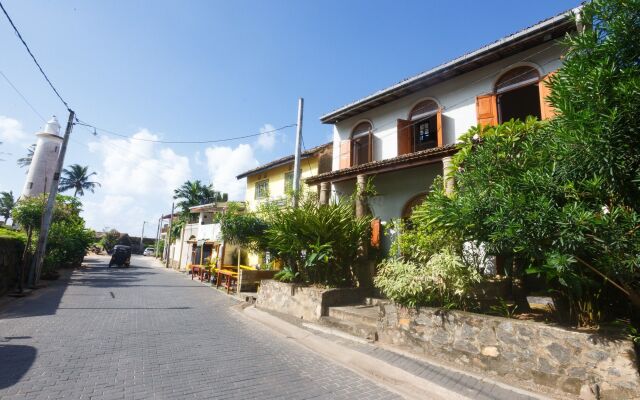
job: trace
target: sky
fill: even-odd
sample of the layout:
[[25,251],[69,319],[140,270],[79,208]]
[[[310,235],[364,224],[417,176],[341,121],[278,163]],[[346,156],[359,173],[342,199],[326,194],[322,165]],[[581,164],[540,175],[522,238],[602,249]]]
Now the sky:
[[[332,126],[319,123],[319,116],[579,4],[568,0],[525,1],[396,1],[358,0],[296,1],[292,0],[162,1],[0,0],[59,92],[81,120],[124,137],[75,125],[64,164],[88,165],[102,186],[82,197],[84,218],[93,230],[114,229],[137,236],[146,220],[145,235],[154,237],[159,216],[170,212],[173,190],[188,179],[212,183],[215,189],[228,193],[231,200],[244,200],[245,181],[234,178],[239,173],[293,152],[295,127],[268,134],[273,129],[296,123],[298,97],[305,98],[303,136],[306,149],[332,140]],[[27,174],[16,163],[52,114],[57,116],[63,128],[69,115],[36,68],[4,16],[0,14],[0,70],[22,94],[35,110],[0,76],[0,190],[20,195]],[[159,144],[132,138],[173,141],[209,141],[263,133],[246,139],[206,144]]]

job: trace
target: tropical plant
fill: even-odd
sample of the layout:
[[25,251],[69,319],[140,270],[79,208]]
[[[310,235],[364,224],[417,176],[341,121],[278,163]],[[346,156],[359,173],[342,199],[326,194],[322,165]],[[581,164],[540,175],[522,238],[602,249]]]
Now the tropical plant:
[[100,244],[107,253],[110,253],[114,246],[118,244],[118,240],[121,236],[120,232],[115,229],[112,229],[105,232],[104,231],[104,235],[100,241]]
[[355,217],[353,202],[346,200],[321,206],[314,196],[303,196],[298,207],[286,206],[282,207],[266,206],[260,211],[268,225],[264,233],[265,246],[271,254],[280,259],[291,272],[290,276],[301,282],[331,286],[351,286],[357,281],[356,268],[362,259],[362,247],[366,245],[366,241],[369,230],[369,219]]
[[0,192],[0,214],[4,219],[5,225],[11,216],[11,213],[16,204],[16,201],[12,192],[13,191],[6,192]]
[[29,167],[31,164],[35,150],[36,146],[35,144],[31,144],[27,149],[27,155],[18,159],[17,160],[17,165],[22,168],[25,167]]
[[81,166],[78,164],[74,164],[62,170],[63,175],[60,179],[59,190],[63,192],[73,189],[75,198],[77,195],[84,196],[84,189],[94,193],[96,187],[101,187],[100,183],[88,180],[93,176],[98,174],[96,172],[88,173],[88,166]]
[[198,205],[213,202],[222,202],[227,201],[229,195],[214,190],[212,184],[204,185],[200,180],[190,181],[189,180],[185,182],[178,188],[174,190],[174,199],[181,199],[177,204],[183,214],[189,214],[189,208]]
[[431,257],[427,263],[418,263],[412,260],[407,261],[400,258],[389,258],[383,261],[378,267],[378,273],[374,280],[375,285],[390,299],[397,303],[408,307],[433,306],[448,308],[459,308],[463,309],[476,308],[477,304],[471,294],[474,286],[481,282],[482,277],[475,268],[465,265],[461,257],[450,247],[445,247]]
[[255,214],[250,213],[226,212],[220,220],[222,234],[225,241],[251,250],[262,251],[266,250],[267,246],[265,239],[265,231],[268,227],[267,223]]

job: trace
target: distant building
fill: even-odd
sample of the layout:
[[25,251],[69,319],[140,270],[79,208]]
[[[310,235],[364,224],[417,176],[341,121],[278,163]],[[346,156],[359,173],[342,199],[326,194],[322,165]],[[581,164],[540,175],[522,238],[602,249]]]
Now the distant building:
[[46,124],[44,130],[35,134],[37,137],[36,145],[21,197],[27,197],[36,196],[50,191],[63,139],[60,135],[60,125],[54,115]]

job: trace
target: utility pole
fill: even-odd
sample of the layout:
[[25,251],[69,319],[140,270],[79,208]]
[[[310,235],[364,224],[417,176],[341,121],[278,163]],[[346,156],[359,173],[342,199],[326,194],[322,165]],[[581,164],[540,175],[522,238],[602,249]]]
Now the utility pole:
[[172,207],[169,225],[168,235],[167,236],[168,240],[165,244],[165,248],[167,249],[167,256],[165,266],[165,268],[169,268],[169,262],[171,254],[170,249],[172,230],[172,225],[174,214],[174,209],[175,203],[172,203]]
[[303,98],[299,98],[298,105],[298,114],[296,135],[294,163],[293,190],[294,195],[293,200],[293,206],[297,208],[300,194],[300,176],[301,170],[300,166],[301,150],[302,129],[303,117],[303,110],[304,102]]
[[160,237],[161,229],[163,218],[162,214],[158,221],[157,233],[155,245],[155,258],[159,257],[158,256],[159,250],[159,241]]
[[142,231],[140,241],[140,249],[141,255],[144,251],[144,248],[143,250],[144,245],[143,241],[144,239],[144,228],[146,223],[148,223],[147,221],[143,221]]
[[40,278],[47,242],[48,235],[52,219],[56,196],[58,191],[58,187],[60,175],[64,162],[65,155],[69,139],[73,126],[73,122],[75,118],[75,112],[69,109],[69,116],[63,140],[57,162],[55,171],[51,185],[47,203],[43,215],[42,222],[32,268],[30,279],[31,286],[36,286]]

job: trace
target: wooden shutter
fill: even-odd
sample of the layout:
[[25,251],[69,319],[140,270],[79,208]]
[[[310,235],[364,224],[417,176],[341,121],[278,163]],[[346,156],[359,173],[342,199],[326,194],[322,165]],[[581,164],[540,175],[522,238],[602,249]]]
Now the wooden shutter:
[[443,135],[442,114],[442,108],[439,108],[437,112],[437,123],[436,121],[437,128],[437,146],[439,147],[443,146]]
[[340,169],[347,168],[351,167],[351,140],[342,140],[340,144],[340,150],[339,167]]
[[381,220],[378,218],[371,220],[371,246],[377,249],[380,245],[381,235]]
[[497,112],[496,107],[496,94],[490,94],[476,97],[477,118],[478,124],[485,125],[494,126],[498,124]]
[[412,122],[409,120],[397,119],[397,137],[398,155],[408,154],[412,152]]
[[549,78],[555,74],[555,72],[551,72],[544,77],[538,84],[539,88],[540,100],[541,120],[545,120],[553,118],[556,114],[555,110],[551,104],[545,99],[551,94],[551,90],[548,86],[549,82]]

